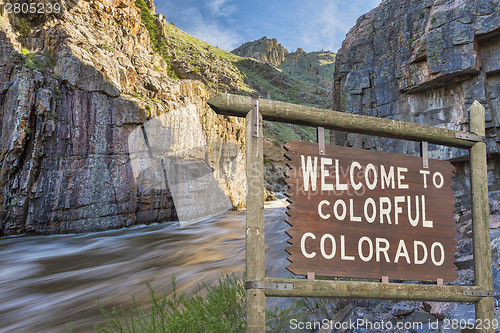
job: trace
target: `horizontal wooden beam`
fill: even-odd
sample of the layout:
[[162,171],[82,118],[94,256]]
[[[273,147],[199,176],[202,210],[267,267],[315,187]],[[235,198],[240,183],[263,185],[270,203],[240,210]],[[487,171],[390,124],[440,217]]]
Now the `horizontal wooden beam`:
[[266,277],[262,281],[273,283],[286,283],[293,284],[293,290],[262,289],[266,296],[289,297],[307,297],[340,298],[375,299],[396,300],[429,301],[456,302],[476,302],[484,298],[480,296],[468,296],[464,295],[463,291],[472,290],[477,291],[482,289],[477,286],[461,286],[441,285],[419,284],[393,283],[350,281],[312,280],[300,279],[270,278]]
[[[387,119],[352,114],[271,100],[259,99],[259,110],[265,120],[316,127],[324,127],[330,129],[362,134],[380,136],[390,138],[414,141],[425,141],[436,144],[468,149],[473,146],[476,142],[456,138],[455,133],[468,135],[469,133],[431,126]],[[208,103],[216,113],[230,116],[245,117],[251,109],[251,97],[224,93],[210,98]]]

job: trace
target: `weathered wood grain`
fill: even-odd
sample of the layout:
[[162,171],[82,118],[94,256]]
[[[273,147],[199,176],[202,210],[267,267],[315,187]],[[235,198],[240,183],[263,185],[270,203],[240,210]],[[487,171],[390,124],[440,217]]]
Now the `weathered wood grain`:
[[[290,188],[286,193],[290,202],[287,222],[292,226],[287,231],[291,245],[287,250],[290,254],[291,263],[287,268],[294,274],[305,275],[310,271],[322,276],[369,278],[380,278],[385,275],[394,280],[421,280],[436,281],[439,277],[451,282],[457,278],[454,255],[456,251],[454,209],[454,197],[452,187],[453,166],[448,161],[429,160],[429,169],[423,169],[422,158],[397,154],[378,152],[328,145],[324,156],[319,155],[318,144],[295,141],[291,141],[285,146],[289,167],[287,182]],[[419,223],[413,227],[409,221],[407,201],[399,204],[401,211],[398,215],[398,224],[396,225],[394,203],[392,208],[390,224],[386,216],[380,220],[380,198],[390,198],[392,203],[395,196],[409,197],[412,203],[411,215],[416,218],[416,195],[419,199]],[[358,243],[359,239],[364,236],[369,237],[374,249],[376,238],[388,240],[391,248],[387,251],[390,263],[380,254],[380,261],[375,261],[375,253],[372,260],[366,261],[360,259]],[[317,157],[316,191],[312,189],[311,180],[307,192],[304,186],[304,174],[302,168],[302,155],[305,161],[309,155],[312,162]],[[326,258],[321,254],[320,239],[325,234],[333,235],[337,251],[333,258]],[[414,241],[421,241],[425,243],[429,252],[427,261],[423,264],[414,264]],[[379,178],[378,185],[370,190],[366,184],[364,168],[369,164],[375,165]],[[444,247],[445,255],[444,263],[437,265],[433,264],[430,258],[430,248],[437,241]],[[335,164],[324,166],[330,175],[325,178],[325,183],[332,183],[333,190],[322,189],[321,158],[329,158],[333,161],[338,160],[338,176]],[[380,176],[381,165],[388,171],[392,166],[395,174],[394,188],[382,188]],[[339,219],[334,216],[334,205],[337,200],[342,200],[346,208],[345,217]],[[370,197],[376,204],[367,210],[370,216],[376,206],[375,220],[370,222],[365,218],[364,203]],[[302,254],[301,239],[308,232],[312,232],[317,239],[308,238],[305,247],[307,254],[317,253],[313,258],[308,258]],[[398,256],[398,263],[394,262],[400,241],[405,243],[409,258]],[[444,183],[439,189],[432,184],[432,175],[438,171],[443,177]],[[409,187],[397,189],[397,168],[404,168],[408,171],[401,174],[406,177],[400,183]],[[327,239],[322,250],[328,255],[332,254],[332,240]],[[325,200],[330,204],[321,206],[323,215],[331,215],[327,218],[321,218],[318,212],[318,204]],[[351,180],[350,165],[357,161],[363,168],[356,168]],[[362,247],[365,259],[371,251],[366,241]],[[426,220],[432,221],[432,227],[424,227],[422,222],[424,210]],[[336,182],[347,185],[346,190],[335,190]],[[426,189],[420,170],[428,172]],[[354,190],[351,181],[362,186],[359,190]],[[345,257],[352,256],[353,260],[342,260],[342,248]],[[422,195],[425,195],[425,211],[422,206]],[[344,215],[344,208],[338,208],[339,215]],[[344,239],[344,246],[340,244],[342,235]],[[421,254],[423,249],[419,248]]]
[[459,302],[476,302],[482,298],[480,297],[462,295],[464,290],[481,290],[481,288],[474,286],[461,286],[418,284],[396,283],[388,283],[357,281],[339,281],[317,280],[274,278],[266,278],[262,280],[277,283],[293,283],[293,290],[286,290],[264,289],[266,296],[293,297],[314,297],[337,298],[401,300],[426,301]]
[[[473,223],[473,245],[475,285],[487,290],[493,290],[489,222],[489,210],[486,149],[486,144],[482,142],[477,142],[470,150],[471,186]],[[485,136],[485,111],[483,106],[479,102],[475,101],[469,109],[470,131],[475,134]],[[484,322],[489,319],[490,323],[494,318],[494,299],[490,297],[482,300],[476,303],[476,319],[480,319]],[[483,332],[494,332],[493,327],[490,330],[484,329]]]
[[[455,138],[455,133],[462,133],[457,131],[425,125],[393,120],[352,114],[271,100],[260,99],[260,112],[265,120],[303,125],[364,134],[415,141],[426,141],[430,143],[439,144],[462,148],[471,148],[475,142]],[[222,93],[211,98],[208,103],[216,113],[231,116],[245,117],[251,105],[251,97]]]
[[[246,216],[246,268],[247,280],[254,281],[264,278],[265,274],[264,204],[263,183],[263,148],[262,125],[262,118],[260,114],[256,116],[260,118],[257,132],[261,135],[257,137],[253,135],[254,130],[252,124],[252,112],[258,112],[258,108],[249,113],[250,107],[246,119],[246,177],[247,181],[246,198],[247,203]],[[247,314],[246,321],[248,333],[259,333],[265,331],[265,296],[262,290],[254,289],[249,289],[247,292]]]

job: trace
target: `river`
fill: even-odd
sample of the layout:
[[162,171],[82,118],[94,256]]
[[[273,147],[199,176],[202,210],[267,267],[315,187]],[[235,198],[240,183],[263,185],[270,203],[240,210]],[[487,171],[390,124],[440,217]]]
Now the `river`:
[[[244,270],[245,240],[245,211],[231,211],[217,217],[183,227],[174,222],[94,233],[44,236],[14,237],[0,239],[0,332],[67,332],[66,326],[70,321],[74,332],[93,332],[92,326],[103,321],[97,305],[98,301],[108,308],[121,305],[126,307],[132,303],[131,295],[135,295],[137,302],[147,306],[149,298],[146,282],[150,281],[156,292],[168,294],[171,290],[171,277],[175,275],[179,290],[190,290],[203,281],[210,284],[223,275],[233,273],[241,277]],[[285,232],[289,227],[285,220],[285,208],[265,208],[266,238],[266,263],[267,277],[290,277],[285,267],[288,263],[286,250],[288,237]]]

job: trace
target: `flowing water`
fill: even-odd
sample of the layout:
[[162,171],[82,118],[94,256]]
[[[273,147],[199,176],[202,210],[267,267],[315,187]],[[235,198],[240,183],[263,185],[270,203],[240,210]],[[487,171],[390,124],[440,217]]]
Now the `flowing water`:
[[[149,280],[157,293],[169,293],[171,289],[171,277],[175,276],[179,290],[191,290],[201,282],[212,283],[225,274],[234,273],[241,277],[244,271],[245,239],[245,211],[231,211],[217,217],[194,224],[182,227],[177,223],[168,223],[95,233],[45,236],[17,237],[0,239],[0,332],[67,332],[66,324],[71,321],[74,332],[93,332],[92,326],[103,321],[96,303],[98,301],[106,307],[131,304],[133,293],[138,303],[147,305],[149,298],[146,284]],[[284,231],[289,227],[285,221],[285,208],[271,208],[265,210],[266,231],[266,268],[268,277],[286,277],[290,275],[284,267],[289,264],[285,250],[289,238]]]

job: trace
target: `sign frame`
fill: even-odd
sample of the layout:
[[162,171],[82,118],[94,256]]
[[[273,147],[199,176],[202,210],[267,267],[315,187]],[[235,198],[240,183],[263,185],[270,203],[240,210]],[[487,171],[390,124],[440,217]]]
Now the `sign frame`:
[[[453,302],[475,302],[476,321],[493,323],[494,317],[494,300],[490,240],[487,171],[487,161],[485,137],[485,109],[477,100],[469,107],[469,133],[400,121],[371,117],[280,102],[224,93],[213,97],[207,102],[216,113],[231,116],[246,117],[246,165],[247,187],[246,236],[247,306],[247,332],[265,332],[265,299],[270,296],[283,297],[320,297]],[[264,210],[263,199],[263,148],[262,119],[268,120],[377,136],[443,145],[469,149],[472,207],[474,277],[474,286],[462,286],[376,282],[315,280],[272,278],[265,276]],[[258,126],[257,136],[252,130],[252,126]],[[495,332],[491,326],[483,332]]]

